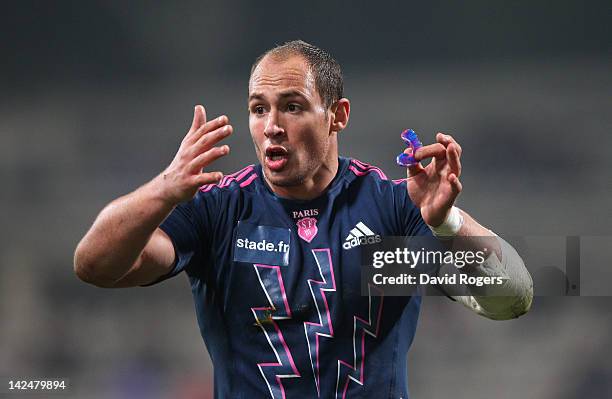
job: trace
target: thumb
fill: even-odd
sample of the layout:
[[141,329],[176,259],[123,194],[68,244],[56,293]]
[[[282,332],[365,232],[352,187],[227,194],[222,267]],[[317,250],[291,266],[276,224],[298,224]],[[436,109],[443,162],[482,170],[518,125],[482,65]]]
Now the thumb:
[[414,164],[407,166],[407,177],[410,178],[415,176],[420,173],[424,170],[424,167],[419,163],[415,163],[417,164]]
[[190,130],[192,132],[196,130],[201,126],[206,123],[206,113],[204,107],[201,105],[196,105],[194,111],[194,115],[192,123]]
[[[423,166],[419,163],[421,162],[415,162],[417,163],[408,164],[407,169],[407,177],[409,178],[414,176],[418,174],[424,170]],[[408,148],[403,152],[406,154],[410,156],[412,156],[413,153],[412,148]]]

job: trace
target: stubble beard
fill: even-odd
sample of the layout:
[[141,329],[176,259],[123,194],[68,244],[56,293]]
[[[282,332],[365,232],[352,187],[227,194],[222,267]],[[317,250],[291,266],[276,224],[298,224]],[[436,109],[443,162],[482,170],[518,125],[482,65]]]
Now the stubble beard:
[[264,173],[267,180],[270,184],[280,187],[293,187],[302,185],[306,180],[306,175],[303,173],[291,174],[285,177],[279,176],[274,176],[274,173],[270,171],[263,167]]

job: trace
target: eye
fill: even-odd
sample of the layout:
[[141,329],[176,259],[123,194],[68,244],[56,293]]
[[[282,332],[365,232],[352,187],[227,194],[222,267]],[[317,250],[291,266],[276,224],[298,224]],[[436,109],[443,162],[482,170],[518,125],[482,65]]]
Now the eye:
[[265,108],[261,105],[257,105],[253,107],[252,108],[251,112],[258,115],[263,115],[265,112]]
[[287,111],[292,113],[299,112],[301,109],[300,105],[295,103],[289,103],[287,106]]

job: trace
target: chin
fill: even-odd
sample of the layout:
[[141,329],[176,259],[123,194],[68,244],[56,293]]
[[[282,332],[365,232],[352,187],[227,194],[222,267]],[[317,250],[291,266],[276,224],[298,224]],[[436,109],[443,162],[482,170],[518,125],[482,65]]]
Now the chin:
[[280,187],[289,187],[298,186],[303,184],[304,180],[303,176],[299,175],[291,174],[287,171],[277,172],[272,172],[264,169],[266,178],[270,184]]

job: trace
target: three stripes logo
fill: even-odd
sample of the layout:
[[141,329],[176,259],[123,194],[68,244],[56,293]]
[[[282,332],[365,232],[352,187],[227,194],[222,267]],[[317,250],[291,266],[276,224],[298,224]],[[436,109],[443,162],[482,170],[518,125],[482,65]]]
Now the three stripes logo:
[[356,225],[350,232],[346,238],[343,244],[343,249],[348,250],[352,248],[356,247],[360,245],[372,244],[381,242],[381,236],[375,233],[362,222],[360,220]]

